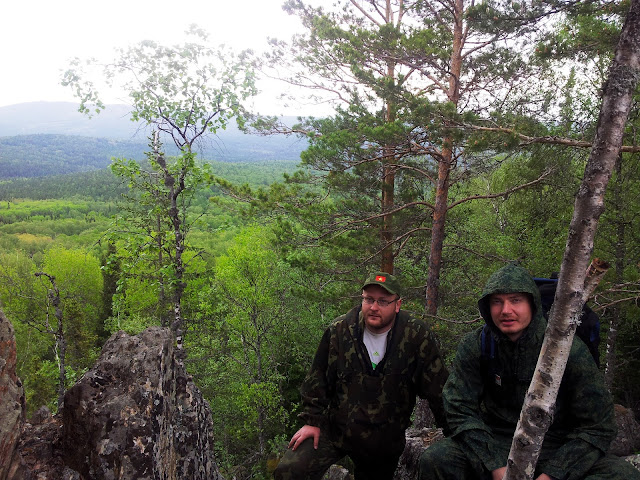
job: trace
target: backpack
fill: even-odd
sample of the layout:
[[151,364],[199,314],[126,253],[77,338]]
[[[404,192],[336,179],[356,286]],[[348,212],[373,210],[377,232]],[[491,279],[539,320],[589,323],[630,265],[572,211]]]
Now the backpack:
[[[589,307],[585,304],[581,315],[579,319],[580,323],[577,328],[575,333],[585,344],[589,350],[597,366],[600,367],[600,361],[598,348],[600,343],[600,321],[598,315]],[[556,278],[533,278],[540,292],[543,314],[548,321],[550,310],[554,300],[558,279]],[[495,359],[495,338],[491,335],[489,326],[485,324],[481,332],[481,347],[482,357],[486,359]]]

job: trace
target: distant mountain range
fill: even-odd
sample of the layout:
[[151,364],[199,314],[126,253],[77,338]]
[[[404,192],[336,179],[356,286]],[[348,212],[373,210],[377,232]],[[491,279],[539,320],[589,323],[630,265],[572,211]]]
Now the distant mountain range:
[[[78,104],[67,102],[32,102],[0,107],[0,178],[52,175],[50,169],[58,173],[66,173],[104,168],[114,155],[141,160],[148,149],[148,132],[141,125],[130,121],[130,107],[123,105],[107,105],[104,111],[90,118],[78,112]],[[209,139],[206,144],[198,146],[197,150],[200,158],[226,162],[256,162],[297,161],[300,157],[300,152],[306,148],[306,141],[294,137],[274,136],[268,137],[243,134],[234,123]],[[164,145],[166,152],[171,155],[176,153],[172,145]],[[283,117],[284,123],[293,124],[297,120],[293,117]]]
[[136,133],[139,126],[129,120],[130,107],[123,105],[107,105],[103,112],[90,118],[78,112],[79,104],[68,102],[30,102],[0,107],[0,137],[9,136],[41,134],[60,134],[143,142],[147,141],[144,132]]

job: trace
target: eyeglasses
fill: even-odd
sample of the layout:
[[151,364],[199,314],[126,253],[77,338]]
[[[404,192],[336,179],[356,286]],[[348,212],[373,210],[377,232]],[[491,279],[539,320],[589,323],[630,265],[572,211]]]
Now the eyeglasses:
[[372,305],[377,302],[380,307],[386,307],[393,303],[394,303],[400,298],[397,298],[393,300],[375,299],[371,297],[362,297],[363,304]]

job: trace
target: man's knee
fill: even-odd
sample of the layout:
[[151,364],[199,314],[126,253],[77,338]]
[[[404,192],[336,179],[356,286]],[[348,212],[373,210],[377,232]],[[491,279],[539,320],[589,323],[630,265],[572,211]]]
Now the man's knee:
[[284,456],[274,471],[274,480],[294,480],[298,479],[305,478],[306,472],[305,474],[306,469],[304,465],[300,461],[296,462],[285,462]]
[[444,445],[448,441],[442,440],[431,445],[423,452],[419,460],[419,478],[422,480],[437,478],[436,472],[440,463],[446,459],[446,452],[448,449],[448,445]]
[[334,462],[340,458],[330,442],[321,436],[318,450],[314,448],[312,439],[306,440],[295,450],[287,449],[274,471],[274,480],[313,480],[320,479],[324,473]]
[[619,457],[611,455],[607,455],[595,463],[584,478],[587,480],[594,480],[598,479],[609,480],[640,480],[640,471],[637,469],[630,463]]
[[274,480],[294,480],[307,478],[308,475],[309,465],[312,460],[311,452],[306,448],[306,445],[300,447],[295,451],[291,450],[287,450],[280,460],[274,471]]

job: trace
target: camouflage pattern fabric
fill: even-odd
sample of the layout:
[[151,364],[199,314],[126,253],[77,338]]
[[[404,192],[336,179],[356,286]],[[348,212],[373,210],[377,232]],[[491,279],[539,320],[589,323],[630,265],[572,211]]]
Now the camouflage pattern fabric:
[[[308,374],[301,388],[304,412],[299,415],[305,424],[320,427],[335,448],[355,461],[357,457],[373,459],[384,457],[394,459],[393,468],[404,448],[404,431],[410,424],[410,418],[417,396],[427,399],[439,426],[444,426],[444,412],[441,391],[448,375],[432,332],[425,323],[413,318],[403,310],[399,312],[389,333],[386,355],[374,370],[362,340],[364,324],[360,314],[360,307],[356,307],[347,314],[337,318],[325,331]],[[292,453],[288,451],[286,457],[293,462]]]
[[281,459],[274,473],[275,480],[320,480],[331,465],[338,463],[342,458],[349,454],[355,466],[354,476],[356,480],[388,480],[392,479],[398,463],[398,455],[388,455],[371,457],[359,455],[353,452],[347,452],[337,448],[326,434],[321,434],[317,451],[313,447],[313,443],[310,439],[302,443],[295,451],[287,450]]
[[[491,471],[506,465],[508,452],[524,399],[534,372],[546,328],[537,287],[527,271],[515,265],[509,265],[496,272],[489,280],[478,303],[481,314],[491,329],[495,342],[495,358],[490,372],[482,356],[481,345],[481,328],[467,335],[459,346],[452,370],[443,392],[447,420],[452,439],[433,449],[427,449],[421,461],[421,479],[449,478],[483,478]],[[569,480],[582,479],[604,456],[616,432],[612,399],[604,386],[602,376],[585,345],[578,341],[573,344],[558,395],[553,423],[546,434],[536,476],[543,472],[554,478]],[[524,292],[531,295],[534,313],[531,323],[515,343],[510,340],[496,328],[490,316],[488,300],[492,293]],[[455,450],[463,453],[466,459],[452,477],[442,476],[436,473],[443,468],[454,468]],[[622,471],[629,472],[621,465]]]
[[[491,474],[480,468],[474,468],[460,443],[451,438],[447,438],[430,446],[420,460],[418,479],[423,480],[491,480]],[[590,467],[588,473],[580,480],[640,480],[640,472],[630,463],[612,455],[608,455],[599,459]],[[539,465],[533,476],[534,479],[538,478],[545,465],[545,453],[547,457],[551,453],[547,449],[540,458]],[[501,444],[503,456],[506,460],[511,444],[510,440]],[[566,478],[576,478],[570,475],[563,477],[558,477],[558,480]]]

